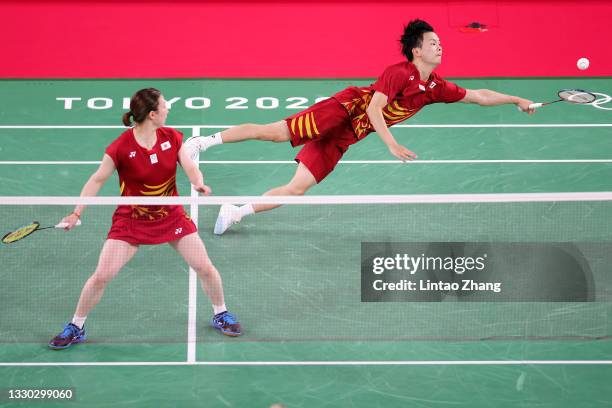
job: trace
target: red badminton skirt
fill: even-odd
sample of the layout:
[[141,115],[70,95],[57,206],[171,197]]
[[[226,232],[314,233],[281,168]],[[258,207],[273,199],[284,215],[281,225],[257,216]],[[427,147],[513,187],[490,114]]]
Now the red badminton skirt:
[[197,228],[191,219],[185,212],[182,206],[178,206],[171,209],[167,215],[161,218],[153,219],[136,219],[125,213],[125,211],[118,209],[113,216],[112,225],[106,239],[111,239],[120,240],[135,245],[154,245],[174,241],[197,231]]

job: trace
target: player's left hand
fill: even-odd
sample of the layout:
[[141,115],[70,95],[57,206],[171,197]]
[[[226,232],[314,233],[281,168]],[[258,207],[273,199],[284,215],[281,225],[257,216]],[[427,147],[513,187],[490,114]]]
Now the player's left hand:
[[416,154],[400,144],[395,143],[389,146],[390,153],[399,159],[404,162],[415,160],[417,158]]
[[212,191],[210,187],[204,184],[199,184],[201,185],[194,185],[194,189],[204,195],[210,195]]
[[522,112],[526,112],[530,115],[535,113],[537,109],[530,109],[529,106],[535,102],[525,99],[521,98],[517,104],[517,105]]

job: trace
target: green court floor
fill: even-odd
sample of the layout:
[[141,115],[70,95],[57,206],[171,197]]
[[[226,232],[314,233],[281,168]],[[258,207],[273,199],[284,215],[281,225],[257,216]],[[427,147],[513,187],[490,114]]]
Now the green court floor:
[[[0,338],[0,388],[74,387],[77,400],[68,406],[153,406],[268,407],[276,403],[289,407],[434,407],[457,406],[484,407],[612,407],[609,381],[612,376],[612,278],[606,248],[612,237],[612,205],[605,203],[530,203],[514,204],[288,206],[249,218],[220,238],[211,233],[219,206],[200,206],[199,230],[213,261],[222,274],[228,306],[239,316],[246,333],[238,339],[225,338],[207,326],[212,311],[204,293],[198,290],[195,354],[193,361],[188,358],[188,266],[167,246],[143,247],[107,289],[103,299],[87,320],[89,342],[61,352],[48,351],[45,343],[70,319],[84,281],[93,271],[114,207],[90,206],[85,214],[83,227],[71,232],[38,233],[16,245],[0,247]],[[531,116],[519,113],[514,106],[487,108],[461,104],[431,106],[392,130],[398,141],[420,155],[417,162],[406,164],[395,162],[375,133],[351,148],[335,171],[309,195],[449,194],[611,191],[612,167],[611,79],[458,80],[463,87],[494,89],[540,101],[553,100],[559,87],[579,87],[599,92],[595,106],[552,105]],[[40,81],[0,81],[0,171],[0,196],[77,196],[111,141],[119,135],[123,101],[139,88],[157,86],[172,103],[168,124],[189,135],[212,133],[239,123],[277,121],[350,84],[369,84],[369,80],[268,80]],[[360,300],[360,243],[361,242],[536,242],[596,243],[600,251],[592,272],[598,280],[595,302],[490,302],[451,298],[436,302],[365,303]],[[286,144],[247,142],[216,147],[201,156],[201,167],[216,196],[258,195],[291,179],[297,150]],[[1,206],[1,232],[35,219],[52,223],[71,210],[71,206]],[[115,176],[100,191],[105,196],[119,195]],[[0,406],[32,406],[33,402],[9,401],[0,395]],[[179,170],[179,191],[187,196],[190,185]],[[44,406],[64,405],[47,401]]]

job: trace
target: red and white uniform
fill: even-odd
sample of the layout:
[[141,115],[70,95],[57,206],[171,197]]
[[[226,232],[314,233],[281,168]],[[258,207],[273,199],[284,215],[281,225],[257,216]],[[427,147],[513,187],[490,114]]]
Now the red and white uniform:
[[406,61],[388,67],[375,83],[367,87],[351,87],[339,92],[329,99],[318,103],[303,111],[286,119],[291,135],[292,146],[305,145],[296,157],[296,161],[301,162],[307,167],[319,182],[331,172],[349,146],[365,137],[374,130],[366,111],[367,107],[376,91],[383,93],[388,97],[388,103],[383,109],[383,116],[388,127],[410,118],[426,105],[443,102],[448,103],[457,102],[465,97],[466,90],[434,73],[425,81],[421,80],[418,70],[413,63]]
[[[178,160],[178,153],[182,145],[182,134],[171,128],[163,127],[156,130],[157,141],[150,151],[137,143],[132,129],[128,129],[106,148],[106,152],[113,160],[119,176],[120,190],[122,196],[178,196],[176,184],[176,171]],[[113,222],[107,238],[120,240],[133,244],[158,244],[175,240],[198,230],[181,205],[167,206],[150,206],[122,205],[117,207],[113,217]]]

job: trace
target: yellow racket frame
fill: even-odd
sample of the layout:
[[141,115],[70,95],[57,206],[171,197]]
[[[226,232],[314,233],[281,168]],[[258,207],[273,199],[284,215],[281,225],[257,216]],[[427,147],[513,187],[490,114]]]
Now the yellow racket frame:
[[8,233],[2,237],[2,243],[8,244],[15,242],[24,238],[36,231],[40,227],[40,223],[36,221],[28,225],[21,227],[14,231]]

